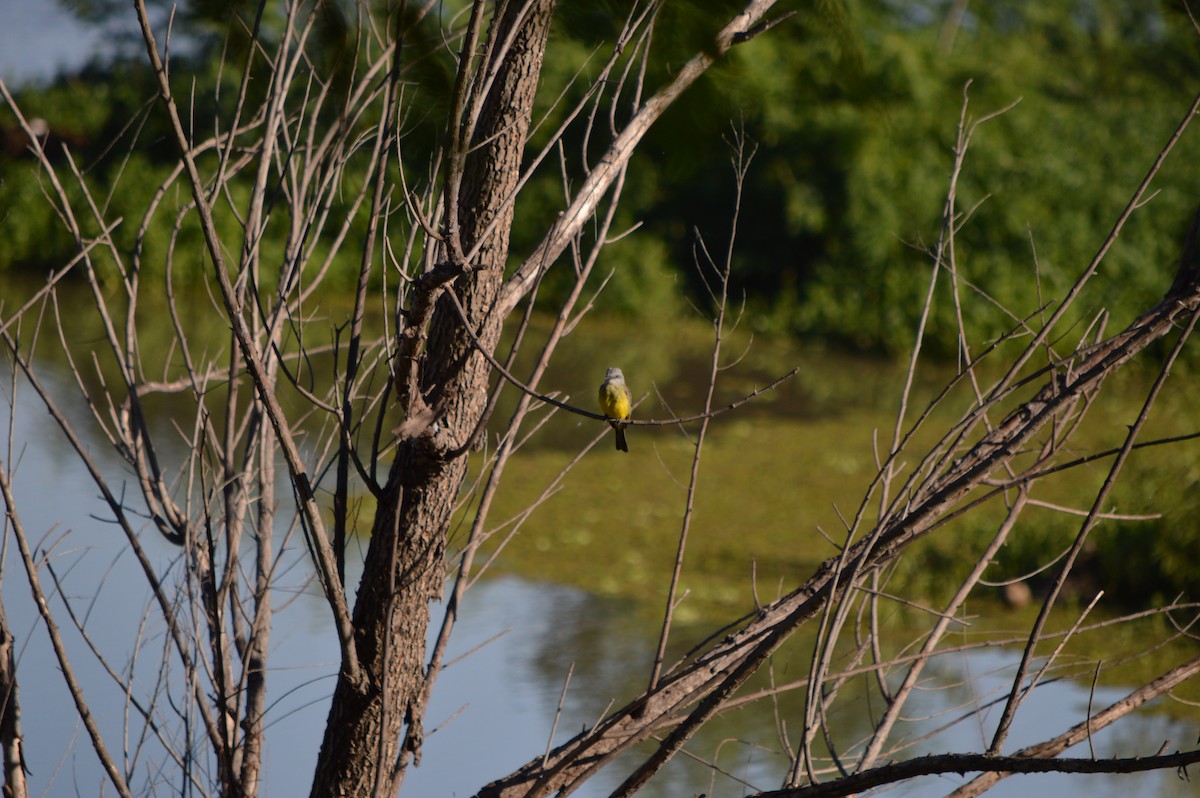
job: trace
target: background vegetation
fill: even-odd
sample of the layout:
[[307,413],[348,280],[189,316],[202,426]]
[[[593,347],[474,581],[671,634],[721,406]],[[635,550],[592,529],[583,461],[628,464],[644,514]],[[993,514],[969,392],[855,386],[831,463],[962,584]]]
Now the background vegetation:
[[[800,5],[794,19],[752,52],[737,52],[666,114],[635,161],[622,223],[642,222],[651,234],[609,251],[615,281],[601,300],[609,309],[631,314],[658,314],[678,304],[673,285],[690,279],[692,228],[716,229],[728,206],[722,142],[688,133],[735,119],[761,147],[746,193],[748,202],[735,279],[756,307],[755,324],[869,350],[904,351],[927,270],[926,246],[938,226],[956,119],[966,84],[979,115],[1020,101],[976,142],[959,188],[964,207],[980,204],[957,241],[961,275],[1015,313],[1028,313],[1022,288],[1035,273],[1046,298],[1055,297],[1076,265],[1092,255],[1096,231],[1105,227],[1183,110],[1189,78],[1200,68],[1196,32],[1180,4],[1161,0],[1095,0],[1055,3],[850,0]],[[102,189],[127,178],[110,197],[116,211],[143,209],[171,160],[150,77],[133,47],[129,61],[95,66],[46,86],[26,86],[17,101],[71,146],[79,167]],[[1173,267],[1174,248],[1195,200],[1200,150],[1185,141],[1194,169],[1174,169],[1159,178],[1155,199],[1134,219],[1109,257],[1099,302],[1120,322],[1151,299]],[[1,271],[41,270],[71,251],[72,243],[49,235],[56,223],[41,201],[37,168],[18,145],[0,154]],[[613,1],[563,9],[543,79],[570,94],[586,85],[571,78],[599,67],[588,54],[624,18],[624,3]],[[244,32],[224,30],[224,2],[190,3],[185,12],[209,23],[210,38],[176,43],[175,70],[192,69],[198,108],[221,93],[220,59],[244,46]],[[412,114],[404,145],[419,165],[437,144],[435,124],[453,78],[428,52],[409,46],[422,65],[428,115]],[[666,4],[656,36],[682,55],[735,3]],[[545,220],[535,206],[561,193],[554,176],[546,176],[522,199],[513,251],[527,247]],[[323,38],[331,60],[344,51],[354,3],[330,3]],[[949,303],[943,303],[947,317],[933,327],[932,345],[954,352]],[[159,214],[144,243],[149,253],[164,245],[170,215]],[[94,0],[73,5],[98,24],[120,6]],[[999,310],[975,321],[991,336],[1008,329],[1010,318]],[[133,247],[137,219],[127,218],[120,240]],[[552,114],[533,139],[548,139],[559,120]]]

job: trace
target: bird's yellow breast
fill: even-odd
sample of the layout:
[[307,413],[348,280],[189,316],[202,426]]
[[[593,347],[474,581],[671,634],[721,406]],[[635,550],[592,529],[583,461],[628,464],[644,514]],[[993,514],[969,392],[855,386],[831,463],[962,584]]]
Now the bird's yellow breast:
[[617,386],[606,383],[601,386],[599,393],[599,401],[604,414],[609,418],[623,420],[629,418],[631,410],[629,395],[628,391]]

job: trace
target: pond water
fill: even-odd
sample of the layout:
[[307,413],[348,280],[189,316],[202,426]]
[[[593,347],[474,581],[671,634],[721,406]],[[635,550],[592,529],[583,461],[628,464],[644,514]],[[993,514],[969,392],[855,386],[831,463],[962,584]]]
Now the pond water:
[[[546,750],[565,676],[575,666],[555,740],[559,742],[598,719],[610,702],[623,703],[646,678],[657,633],[634,601],[595,595],[569,586],[502,576],[484,582],[468,594],[450,658],[472,651],[442,675],[426,723],[428,735],[422,765],[409,773],[402,795],[465,796]],[[11,456],[22,523],[50,561],[72,606],[116,671],[133,673],[152,687],[164,658],[164,631],[153,619],[142,623],[151,600],[135,562],[87,476],[27,387],[18,386],[13,419],[0,420],[0,435],[13,441]],[[333,683],[337,652],[326,605],[305,583],[309,570],[303,545],[294,538],[275,597],[280,608],[271,640],[270,715],[264,796],[306,795]],[[18,640],[20,685],[26,752],[35,794],[101,794],[103,779],[87,738],[75,716],[12,546],[6,547],[2,587],[10,624]],[[716,761],[738,781],[681,756],[644,791],[644,796],[737,795],[778,786],[784,763],[770,732],[773,721],[768,707],[763,713],[736,712],[696,738],[689,751]],[[1001,649],[938,658],[896,734],[915,739],[946,723],[948,718],[1002,695],[1018,655]],[[1016,776],[1001,782],[989,795],[1124,796],[1193,796],[1194,788],[1171,772],[1112,777]],[[1051,737],[1081,719],[1089,702],[1089,685],[1060,680],[1040,688],[1019,715],[1007,750]],[[1144,712],[1094,736],[1098,756],[1151,754],[1165,741],[1182,748],[1196,739],[1198,723],[1154,712]],[[120,751],[127,708],[120,689],[82,649],[79,635],[68,627],[64,632],[92,706],[113,747]],[[982,719],[960,723],[914,748],[919,753],[979,750],[999,712],[995,708]],[[179,569],[178,552],[149,530],[142,538],[160,574]],[[962,779],[942,777],[913,782],[888,794],[912,796],[943,795]],[[169,763],[161,776],[133,786],[145,794],[180,794]],[[605,796],[629,770],[619,766],[577,794]],[[88,443],[102,470],[125,472],[102,440]],[[162,752],[134,736],[123,741],[128,754],[153,761]],[[1125,693],[1118,687],[1101,687],[1090,700],[1103,707]],[[177,721],[170,707],[156,706],[158,714]],[[132,493],[136,485],[117,481],[113,487]],[[11,399],[11,385],[4,388],[5,406]],[[149,688],[140,700],[153,701]]]

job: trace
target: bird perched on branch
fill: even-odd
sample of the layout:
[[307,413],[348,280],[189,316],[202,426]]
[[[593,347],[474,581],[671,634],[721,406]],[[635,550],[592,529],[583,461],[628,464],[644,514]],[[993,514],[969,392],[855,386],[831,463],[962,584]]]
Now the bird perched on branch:
[[616,447],[619,451],[628,452],[625,436],[625,422],[629,419],[631,412],[631,393],[625,382],[622,371],[618,368],[608,368],[604,380],[599,390],[599,400],[602,411],[616,432]]

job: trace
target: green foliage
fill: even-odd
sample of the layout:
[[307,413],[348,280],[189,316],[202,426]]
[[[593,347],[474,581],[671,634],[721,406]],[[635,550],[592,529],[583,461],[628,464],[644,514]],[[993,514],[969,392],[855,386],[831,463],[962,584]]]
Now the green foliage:
[[1161,517],[1152,520],[1109,522],[1097,531],[1093,549],[1095,568],[1104,586],[1123,600],[1170,600],[1179,596],[1196,600],[1196,586],[1200,584],[1200,537],[1196,536],[1195,519],[1200,516],[1200,466],[1196,462],[1193,446],[1154,455],[1152,462],[1136,467],[1131,477],[1132,490],[1127,490],[1130,511],[1161,512]]
[[[780,36],[768,35],[735,52],[709,84],[668,115],[658,136],[679,142],[703,112],[737,116],[761,146],[747,193],[752,199],[742,240],[749,263],[739,276],[752,294],[775,297],[789,308],[793,330],[830,336],[863,348],[906,349],[925,293],[951,169],[956,125],[969,80],[968,122],[1020,101],[1014,109],[977,128],[958,185],[958,212],[975,211],[957,235],[956,262],[963,292],[983,291],[997,306],[971,315],[975,340],[994,339],[1043,302],[1060,296],[1097,249],[1192,98],[1187,78],[1197,68],[1194,32],[1186,17],[1164,13],[1157,3],[990,4],[970,9],[951,46],[944,28],[949,3],[847,3],[853,39],[848,42],[838,19],[814,10]],[[1153,185],[1154,200],[1134,217],[1109,255],[1088,299],[1126,321],[1168,285],[1182,231],[1196,200],[1193,190],[1198,174],[1196,145],[1188,138]],[[727,212],[729,189],[713,165],[721,160],[713,135],[692,150],[675,148],[665,157],[663,205],[690,219],[714,219]],[[949,281],[942,274],[930,344],[952,352],[954,329]],[[654,226],[683,258],[685,243],[677,223]]]
[[[16,94],[17,103],[28,120],[43,120],[51,131],[43,146],[76,207],[84,207],[81,190],[67,163],[67,151],[106,218],[123,220],[112,235],[125,265],[138,264],[144,276],[160,277],[171,254],[175,281],[201,280],[208,267],[204,243],[193,215],[181,213],[191,206],[190,190],[173,174],[179,159],[167,121],[157,101],[157,83],[141,54],[127,47],[128,59],[91,67],[44,87],[32,86]],[[247,33],[253,22],[243,5],[227,0],[191,3],[186,11],[188,38],[173,53],[171,76],[198,144],[215,130],[228,130],[234,120],[243,63],[251,65],[250,102],[270,84],[261,55],[251,58]],[[0,271],[44,272],[71,259],[77,246],[56,214],[50,181],[31,153],[24,135],[9,116],[0,125],[5,145],[0,162]],[[338,92],[348,91],[352,69],[377,54],[365,47],[358,60],[346,57],[354,8],[334,3],[320,6],[321,19],[313,34],[316,68],[329,80],[321,117],[331,125],[339,112]],[[242,223],[254,162],[232,177],[216,202],[232,203],[235,213],[219,213],[216,218],[225,251],[235,259],[243,244]],[[286,239],[293,226],[286,203],[271,203],[267,231],[260,244],[264,259],[276,272],[256,276],[267,289],[289,268]],[[438,125],[426,118],[411,126],[404,144],[417,180],[426,172],[438,139],[428,131]],[[426,98],[445,95],[451,78],[436,59],[421,59],[417,70],[423,85],[411,94]],[[348,209],[365,176],[366,146],[344,168],[340,210]],[[353,287],[360,256],[350,247],[336,261],[331,286]],[[80,15],[101,25],[119,10],[106,0],[78,3]],[[413,50],[442,48],[442,38],[428,26],[410,31]],[[264,39],[279,35],[282,23],[274,7],[268,7],[261,22]],[[304,239],[293,244],[313,248],[317,255],[311,268],[318,268],[329,242]],[[218,155],[210,148],[196,156],[202,171],[216,171]],[[107,279],[111,258],[98,247],[91,254]],[[93,218],[78,218],[86,240],[99,233]],[[296,107],[311,99],[311,87],[297,86]],[[355,221],[365,230],[365,206]]]
[[[930,275],[966,85],[969,121],[1017,103],[1012,109],[977,128],[958,185],[958,213],[971,212],[956,239],[957,291],[987,295],[968,319],[975,342],[992,339],[1065,290],[1098,248],[1124,204],[1187,107],[1199,61],[1192,22],[1169,3],[1115,0],[970,5],[956,24],[951,1],[846,0],[803,5],[786,23],[735,49],[661,118],[630,170],[617,230],[645,225],[605,256],[597,273],[616,272],[600,304],[643,316],[662,312],[677,281],[703,297],[693,267],[696,229],[719,252],[734,202],[727,140],[734,128],[744,130],[758,147],[742,203],[737,280],[757,311],[754,326],[822,336],[856,347],[897,351],[908,347]],[[130,247],[144,201],[174,159],[150,77],[135,55],[130,62],[107,65],[20,95],[20,104],[67,140],[97,193],[123,209],[122,247]],[[1189,136],[1153,184],[1153,199],[1135,215],[1110,252],[1087,297],[1088,309],[1107,307],[1119,323],[1141,310],[1167,285],[1200,175],[1199,145]],[[608,57],[607,43],[629,13],[630,0],[564,5],[555,24],[542,80],[533,148],[543,148]],[[196,113],[214,107],[227,125],[242,65],[249,59],[247,32],[255,20],[231,0],[204,0],[187,8],[189,39],[172,77],[195,101]],[[452,53],[442,46],[442,28],[461,9],[452,4],[408,30],[404,160],[411,186],[431,178],[454,78]],[[39,175],[12,153],[0,156],[0,269],[43,269],[73,251],[40,196]],[[705,4],[667,3],[659,11],[643,97],[665,82],[691,54],[704,49],[737,2]],[[351,68],[371,55],[372,37],[357,60],[346,55],[357,38],[354,8],[342,2],[322,4],[312,50],[334,93],[347,87]],[[563,175],[553,167],[535,174],[520,202],[513,237],[514,258],[531,248],[561,205]],[[569,182],[580,181],[579,154],[594,160],[606,145],[609,104],[619,126],[634,100],[630,84],[615,99],[608,84],[595,130],[586,138],[578,120],[563,140]],[[953,285],[941,274],[928,344],[947,353],[954,351]],[[146,242],[160,248],[171,235],[172,214],[159,213]],[[77,3],[82,14],[100,22],[123,7],[93,0]],[[267,40],[282,30],[277,10],[269,5],[261,24]],[[357,259],[349,253],[338,266],[342,284],[353,285]],[[542,289],[549,298],[566,281],[552,277]],[[251,80],[251,92],[264,90],[267,80]]]
[[[1014,110],[978,129],[959,190],[962,209],[984,202],[957,240],[960,275],[1019,316],[1034,311],[1037,299],[1028,288],[1036,273],[1044,300],[1058,297],[1096,251],[1145,169],[1177,123],[1187,98],[1178,93],[1177,83],[1159,81],[1143,67],[1123,64],[1113,71],[1102,68],[1109,59],[1098,59],[1085,28],[1042,28],[1043,20],[1032,18],[997,42],[981,37],[964,45],[964,63],[957,67],[959,85],[974,76],[972,114],[990,111],[1025,96]],[[1130,223],[1108,257],[1090,296],[1094,304],[1112,309],[1119,324],[1146,307],[1169,283],[1181,232],[1195,199],[1186,195],[1196,177],[1193,150],[1177,154],[1172,168],[1160,176],[1155,186],[1162,193]],[[975,315],[976,334],[991,339],[1013,324],[1001,311]],[[935,198],[938,176],[925,186],[911,179],[896,188],[899,196]],[[945,345],[950,327],[948,302],[942,301],[938,339]],[[866,203],[863,218],[884,207],[883,201]],[[946,110],[958,99],[949,90],[942,95]],[[895,159],[880,160],[881,171],[894,171]],[[1039,53],[1051,54],[1059,63],[1046,64]],[[863,256],[878,263],[878,253],[867,251]],[[930,117],[952,118],[945,110]]]

